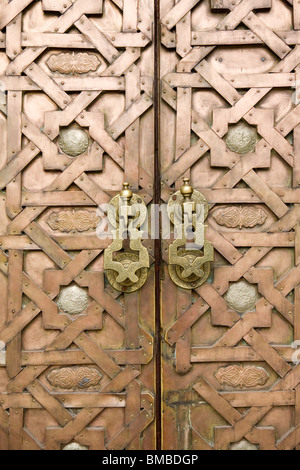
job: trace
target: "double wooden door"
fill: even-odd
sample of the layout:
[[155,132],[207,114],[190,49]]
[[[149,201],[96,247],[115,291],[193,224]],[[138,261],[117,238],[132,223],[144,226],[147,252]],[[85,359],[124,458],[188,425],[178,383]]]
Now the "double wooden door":
[[[0,448],[17,450],[66,449],[117,450],[123,449],[208,450],[296,450],[300,443],[300,369],[297,351],[300,338],[300,224],[300,75],[300,3],[292,0],[0,0],[0,284],[1,300],[0,331]],[[112,241],[98,237],[97,230],[101,217],[97,208],[118,195],[125,180],[150,209],[154,203],[167,204],[187,178],[206,200],[209,209],[205,237],[215,250],[209,278],[201,285],[177,286],[169,272],[170,240],[143,239],[150,256],[146,283],[135,292],[117,291],[108,281],[104,266],[104,251]]]

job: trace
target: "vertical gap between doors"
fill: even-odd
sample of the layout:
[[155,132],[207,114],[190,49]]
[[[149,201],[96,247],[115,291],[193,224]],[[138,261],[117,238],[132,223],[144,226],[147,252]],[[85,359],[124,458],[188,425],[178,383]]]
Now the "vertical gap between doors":
[[[160,153],[160,0],[154,0],[155,11],[154,26],[154,125],[155,129],[154,170],[154,204],[160,204],[161,192],[161,176]],[[156,403],[155,407],[156,423],[156,444],[157,450],[161,450],[161,418],[162,414],[161,401],[162,396],[161,373],[161,322],[161,275],[161,242],[160,237],[155,240],[155,343],[155,347],[154,351],[155,357],[156,379]]]

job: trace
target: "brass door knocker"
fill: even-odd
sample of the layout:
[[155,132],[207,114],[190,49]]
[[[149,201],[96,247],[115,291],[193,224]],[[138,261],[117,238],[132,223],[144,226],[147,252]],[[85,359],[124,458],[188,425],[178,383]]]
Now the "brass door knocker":
[[190,179],[184,179],[184,184],[181,189],[174,194],[170,199],[168,203],[168,215],[175,227],[175,239],[171,244],[169,248],[169,270],[170,276],[174,283],[180,287],[187,289],[197,288],[206,282],[210,274],[211,267],[211,263],[214,259],[214,250],[212,245],[206,238],[206,234],[207,226],[203,225],[207,218],[209,210],[209,206],[204,196],[190,185]]
[[[107,215],[109,223],[112,229],[113,243],[104,251],[104,269],[106,273],[108,281],[113,288],[119,291],[129,293],[136,291],[145,284],[147,277],[148,269],[150,265],[148,250],[142,244],[142,234],[140,228],[146,220],[147,214],[147,209],[144,201],[130,190],[128,183],[124,183],[121,193],[114,197],[111,201],[108,207]],[[129,249],[124,249],[124,241],[129,238]]]

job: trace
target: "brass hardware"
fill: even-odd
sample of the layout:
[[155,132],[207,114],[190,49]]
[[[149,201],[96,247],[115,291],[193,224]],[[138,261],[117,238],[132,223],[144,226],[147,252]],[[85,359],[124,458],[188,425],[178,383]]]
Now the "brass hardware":
[[[127,293],[135,292],[145,284],[150,264],[148,250],[142,244],[142,234],[140,228],[146,220],[147,214],[147,209],[143,200],[129,189],[129,184],[124,182],[122,191],[112,199],[108,207],[107,215],[111,228],[112,226],[113,243],[104,251],[104,268],[110,285],[116,290]],[[124,240],[129,237],[129,249],[124,249]]]
[[176,285],[185,289],[197,288],[206,282],[210,274],[211,267],[211,263],[214,259],[214,250],[212,244],[205,239],[207,227],[204,224],[209,212],[209,206],[204,196],[192,187],[189,179],[184,179],[184,185],[170,199],[168,205],[168,215],[175,227],[175,239],[171,244],[169,248],[169,273],[171,278]]

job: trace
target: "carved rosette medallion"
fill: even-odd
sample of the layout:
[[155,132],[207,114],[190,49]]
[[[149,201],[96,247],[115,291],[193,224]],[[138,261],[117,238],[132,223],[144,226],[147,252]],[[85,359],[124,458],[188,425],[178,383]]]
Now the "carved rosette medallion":
[[86,367],[66,367],[68,368],[56,369],[51,372],[47,378],[51,385],[54,387],[65,389],[86,389],[90,387],[98,385],[102,378],[102,376],[98,370],[94,368]]
[[86,451],[89,449],[85,446],[83,446],[75,442],[69,444],[62,449],[64,451]]
[[58,307],[66,313],[72,315],[80,314],[87,308],[89,296],[86,290],[75,285],[64,288],[62,288],[57,302]]
[[70,53],[65,53],[55,54],[51,55],[47,63],[50,70],[54,72],[58,72],[62,74],[84,74],[92,71],[96,71],[99,67],[101,63],[97,55],[89,53],[83,52],[77,53],[74,52]]
[[240,313],[245,313],[250,311],[254,311],[256,303],[259,298],[259,296],[256,286],[249,284],[246,280],[241,280],[241,281],[231,284],[229,288],[225,297],[227,303],[230,308]]
[[85,153],[89,146],[89,136],[85,130],[74,127],[70,127],[62,130],[61,129],[58,141],[59,147],[63,153],[72,157],[76,157]]
[[224,368],[220,368],[217,373],[216,377],[220,384],[225,385],[223,384],[229,385],[235,387],[247,388],[251,388],[265,385],[269,378],[269,376],[265,369],[260,367],[252,366],[247,366],[245,367],[237,365],[231,365]]
[[257,451],[258,449],[258,447],[256,445],[252,444],[248,441],[245,439],[231,445],[231,450],[234,451]]
[[218,209],[214,212],[213,216],[214,220],[219,224],[217,225],[225,226],[228,228],[234,228],[239,227],[240,229],[245,228],[252,228],[258,225],[263,225],[268,217],[265,211],[262,209],[254,207],[238,207],[232,206]]
[[69,211],[65,211],[55,212],[51,213],[51,214],[47,220],[48,225],[55,231],[66,232],[83,232],[96,229],[100,221],[100,217],[98,217],[94,211],[78,210],[79,211],[73,210]]
[[233,126],[230,126],[226,137],[226,144],[229,149],[233,152],[240,154],[245,154],[250,153],[255,151],[256,144],[258,140],[258,136],[257,132],[255,128],[250,126],[243,122],[241,122]]

